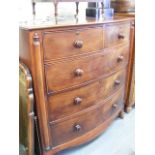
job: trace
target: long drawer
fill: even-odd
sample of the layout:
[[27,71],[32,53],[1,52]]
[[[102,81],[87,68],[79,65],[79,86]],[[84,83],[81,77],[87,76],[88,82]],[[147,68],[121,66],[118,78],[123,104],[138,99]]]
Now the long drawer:
[[62,93],[51,96],[48,97],[48,102],[49,116],[49,120],[51,121],[63,118],[63,117],[74,114],[75,113],[85,109],[98,103],[99,100],[107,99],[106,98],[111,95],[119,89],[124,83],[126,76],[126,70],[124,69],[112,75],[111,76],[88,85],[83,87]]
[[122,66],[123,66],[128,63],[129,47],[128,45],[124,46],[119,46],[115,48],[109,48],[104,51],[105,52],[101,52],[85,57],[83,57],[79,59],[71,59],[67,61],[61,61],[53,63],[49,65],[45,65],[45,75],[47,88],[47,92],[48,94],[63,90],[83,83],[88,82],[95,79],[105,75],[110,74],[115,71]]
[[109,100],[100,106],[89,111],[72,118],[64,121],[51,124],[51,132],[53,140],[53,142],[52,140],[54,146],[59,145],[83,135],[84,134],[97,127],[98,126],[111,116],[123,108],[123,95],[122,90],[120,90]]
[[128,43],[130,39],[129,40],[130,36],[130,23],[128,22],[129,23],[113,24],[106,25],[105,32],[105,47],[109,47],[120,44],[124,44]]
[[104,47],[104,31],[103,27],[92,27],[94,28],[77,29],[60,31],[46,32],[44,33],[43,38],[44,58],[45,61],[47,61],[55,59],[73,56],[83,54],[85,54],[89,52],[92,52],[103,49]]

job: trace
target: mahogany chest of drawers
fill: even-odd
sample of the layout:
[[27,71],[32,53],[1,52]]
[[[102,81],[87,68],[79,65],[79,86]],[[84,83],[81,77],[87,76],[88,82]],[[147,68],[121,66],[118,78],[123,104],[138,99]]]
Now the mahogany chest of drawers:
[[118,115],[123,116],[124,101],[126,85],[126,80],[128,69],[128,63],[130,58],[130,54],[129,50],[130,46],[130,32],[131,18],[118,18],[107,21],[103,20],[102,22],[93,21],[82,24],[59,25],[55,25],[43,27],[20,27],[20,61],[28,66],[32,75],[35,98],[35,106],[38,118],[41,141],[42,153],[44,155],[51,155],[61,150],[78,145],[79,145],[91,140],[103,132]]

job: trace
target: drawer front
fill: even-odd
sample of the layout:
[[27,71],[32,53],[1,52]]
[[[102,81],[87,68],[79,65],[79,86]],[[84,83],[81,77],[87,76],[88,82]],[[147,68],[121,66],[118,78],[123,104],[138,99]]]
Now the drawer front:
[[104,48],[104,32],[103,27],[93,27],[95,28],[81,29],[77,30],[73,30],[53,32],[48,32],[44,34],[43,44],[44,52],[44,60],[49,60],[67,57],[83,54],[87,54],[86,53],[95,51],[100,50]]
[[[120,92],[113,97],[115,98],[111,100],[108,102],[107,100],[106,106],[104,105],[101,106],[103,107],[98,107],[90,111],[84,113],[79,116],[77,116],[65,121],[56,123],[51,125],[51,132],[53,140],[53,142],[52,140],[54,146],[62,144],[66,142],[74,139],[81,136],[90,131],[98,126],[102,123],[107,119],[117,111],[121,108],[119,107],[118,107],[112,110],[112,106],[110,106],[116,104],[114,103],[120,104],[121,101],[122,103],[122,93]],[[104,108],[105,107],[110,104],[109,109],[106,113],[102,113]],[[109,114],[110,112],[110,116]]]
[[49,97],[48,100],[49,117],[50,121],[53,121],[75,113],[94,105],[100,100],[102,100],[107,97],[111,95],[121,87],[124,83],[126,75],[126,70],[122,70],[124,71],[120,71],[106,78],[93,83],[89,85],[83,87],[62,93],[54,95]]
[[123,105],[124,101],[124,87],[123,87],[119,90],[113,95],[111,97],[105,104],[104,103],[102,107],[101,105],[100,112],[102,116],[105,116],[105,114],[109,116],[108,117],[112,114],[117,110],[121,108],[123,108],[124,104]]
[[129,48],[128,44],[127,46],[122,46],[115,48],[108,49],[104,52],[103,53],[99,53],[86,57],[82,57],[81,59],[77,59],[61,62],[54,63],[50,65],[45,65],[45,74],[48,94],[63,90],[70,87],[76,86],[85,82],[89,82],[107,74],[110,74],[115,71],[120,67],[121,67],[128,62]]
[[[51,125],[51,130],[53,141],[52,141],[54,146],[61,144],[62,144],[73,139],[82,135],[91,130],[97,126],[102,122],[100,117],[99,110],[97,109],[95,109],[90,112],[87,112],[87,113],[80,116],[76,117],[73,118],[60,123],[55,124]],[[92,114],[93,112],[93,116]]]
[[130,23],[126,23],[122,24],[116,24],[108,25],[106,26],[105,35],[105,47],[110,47],[114,45],[120,44],[129,43],[130,31]]

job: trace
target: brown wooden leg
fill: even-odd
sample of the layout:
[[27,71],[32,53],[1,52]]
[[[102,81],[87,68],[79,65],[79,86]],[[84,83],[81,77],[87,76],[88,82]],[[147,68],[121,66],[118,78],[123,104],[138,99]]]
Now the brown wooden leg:
[[128,113],[132,110],[132,107],[128,106],[130,107],[126,107],[125,111]]
[[33,15],[37,14],[36,13],[36,7],[35,9],[36,3],[34,2],[32,2],[32,7]]
[[79,2],[76,2],[76,16],[78,16],[79,12]]
[[119,117],[123,119],[124,118],[124,114],[125,114],[123,110],[119,113]]
[[54,14],[56,18],[58,15],[58,2],[54,2],[54,5],[55,13]]

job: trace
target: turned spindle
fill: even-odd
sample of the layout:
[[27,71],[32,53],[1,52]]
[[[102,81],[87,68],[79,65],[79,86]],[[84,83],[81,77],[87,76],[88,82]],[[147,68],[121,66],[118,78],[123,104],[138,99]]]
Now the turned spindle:
[[103,15],[104,11],[104,4],[105,3],[101,2],[101,10],[102,10],[101,12]]
[[34,2],[32,2],[32,7],[33,15],[37,14],[36,13],[36,7],[35,9],[36,3]]
[[78,16],[79,12],[79,2],[76,2],[76,16]]
[[54,14],[56,18],[58,15],[58,2],[54,2],[54,9],[55,11]]

